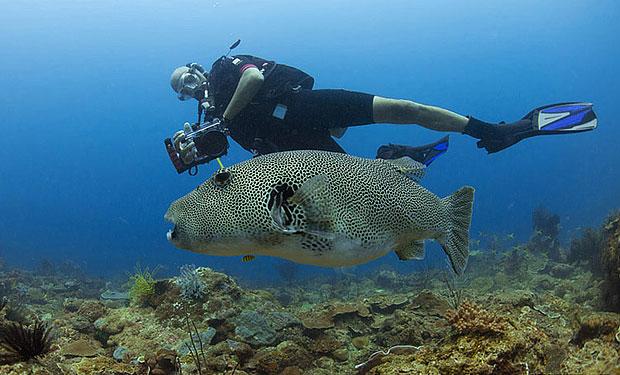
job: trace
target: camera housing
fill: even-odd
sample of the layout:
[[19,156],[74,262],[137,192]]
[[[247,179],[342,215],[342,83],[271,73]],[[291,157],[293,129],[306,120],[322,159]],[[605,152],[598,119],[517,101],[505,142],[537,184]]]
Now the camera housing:
[[[222,122],[217,117],[202,123],[194,123],[191,127],[191,131],[185,133],[185,142],[188,143],[193,141],[196,148],[196,155],[191,164],[185,164],[180,156],[179,150],[175,149],[172,139],[167,137],[164,141],[167,152],[172,163],[179,174],[189,170],[191,175],[197,174],[197,166],[203,164],[227,154],[229,144],[227,139],[228,131]],[[195,173],[191,171],[194,168]]]

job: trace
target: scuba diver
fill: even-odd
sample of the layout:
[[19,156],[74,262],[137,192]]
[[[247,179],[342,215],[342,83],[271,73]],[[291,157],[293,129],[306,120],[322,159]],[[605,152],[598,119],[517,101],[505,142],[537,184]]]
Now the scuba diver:
[[[332,137],[341,138],[348,127],[378,123],[401,124],[416,124],[431,130],[462,133],[478,139],[477,146],[491,153],[500,151],[526,138],[539,135],[581,132],[594,129],[598,123],[590,103],[564,103],[536,108],[516,122],[493,124],[468,116],[464,116],[442,108],[421,104],[408,100],[388,98],[365,93],[336,89],[313,89],[314,77],[296,68],[250,55],[228,55],[239,44],[239,40],[229,48],[228,54],[217,59],[209,72],[195,62],[175,69],[169,82],[180,100],[194,99],[198,101],[198,122],[192,125],[185,123],[184,130],[175,133],[173,140],[167,139],[165,144],[178,173],[198,165],[226,154],[228,148],[227,135],[256,156],[281,151],[305,149],[345,152]],[[393,144],[383,145],[377,151],[377,158],[394,159],[407,156],[428,166],[436,158],[448,150],[448,136],[431,144],[417,147]]]

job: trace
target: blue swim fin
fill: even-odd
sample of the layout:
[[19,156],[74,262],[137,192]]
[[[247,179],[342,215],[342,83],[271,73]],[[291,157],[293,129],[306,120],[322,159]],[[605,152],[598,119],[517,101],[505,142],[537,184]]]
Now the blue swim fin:
[[521,120],[508,124],[503,123],[497,124],[490,124],[471,117],[463,132],[480,140],[477,144],[479,148],[484,148],[490,153],[494,153],[511,146],[524,139],[540,135],[545,135],[575,133],[592,130],[597,127],[597,118],[592,108],[593,104],[584,102],[570,102],[548,105],[536,108],[524,116]]
[[393,144],[383,145],[377,150],[376,158],[386,159],[387,160],[400,158],[406,156],[427,166],[428,166],[437,158],[447,152],[449,144],[449,136],[446,136],[433,143],[421,146],[415,146],[417,147]]
[[593,103],[573,102],[568,102],[549,105],[537,108],[528,113],[523,119],[531,119],[534,129],[546,133],[551,133],[555,134],[567,132],[578,132],[592,130],[597,127],[597,118],[592,108]]

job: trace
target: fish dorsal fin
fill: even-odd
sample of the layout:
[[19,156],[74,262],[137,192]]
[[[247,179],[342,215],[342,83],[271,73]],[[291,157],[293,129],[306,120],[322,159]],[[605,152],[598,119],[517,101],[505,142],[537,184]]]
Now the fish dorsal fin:
[[329,187],[330,183],[328,175],[321,174],[313,177],[303,183],[300,187],[288,200],[290,204],[302,206],[305,216],[305,231],[312,232],[331,232],[333,225],[333,213],[334,207]]
[[395,252],[400,260],[420,259],[424,259],[424,242],[420,240],[416,240],[406,244],[403,246],[396,246]]
[[400,173],[406,175],[416,181],[420,181],[424,177],[425,173],[426,166],[423,164],[410,158],[405,156],[397,159],[377,159],[393,168]]

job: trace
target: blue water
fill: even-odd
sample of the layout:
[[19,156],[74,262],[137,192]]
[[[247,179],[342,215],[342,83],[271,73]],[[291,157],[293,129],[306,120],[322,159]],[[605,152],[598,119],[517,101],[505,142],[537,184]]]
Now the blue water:
[[[614,1],[410,1],[232,1],[35,1],[2,3],[0,21],[0,254],[9,264],[32,267],[45,258],[58,262],[69,260],[95,274],[110,275],[130,271],[135,264],[163,266],[163,272],[174,272],[185,263],[209,266],[249,278],[268,278],[276,261],[262,257],[247,265],[236,258],[220,258],[191,254],[174,248],[164,239],[168,225],[162,217],[170,202],[192,189],[215,169],[215,163],[201,169],[197,177],[175,174],[161,142],[195,116],[195,103],[179,102],[168,84],[173,68],[195,60],[208,67],[237,37],[243,40],[236,53],[249,53],[299,67],[315,75],[317,88],[344,88],[438,105],[489,121],[516,120],[534,107],[553,102],[576,100],[594,101],[600,128],[590,133],[527,140],[503,152],[489,156],[476,148],[474,140],[457,134],[451,136],[450,151],[433,164],[423,185],[439,195],[446,195],[467,183],[477,188],[472,229],[473,238],[483,233],[515,234],[518,240],[526,240],[531,231],[531,210],[541,204],[560,215],[566,242],[580,227],[600,224],[612,209],[620,207],[620,155],[618,151],[620,103],[620,5]],[[373,125],[351,129],[340,142],[352,154],[373,157],[378,144],[390,142],[420,144],[435,140],[442,135],[414,126]],[[359,272],[386,263],[404,270],[415,266],[390,256],[358,268]],[[224,161],[228,165],[249,158],[251,154],[234,145]],[[435,247],[429,248],[429,256],[441,263],[444,255]],[[320,269],[303,267],[309,276]]]

